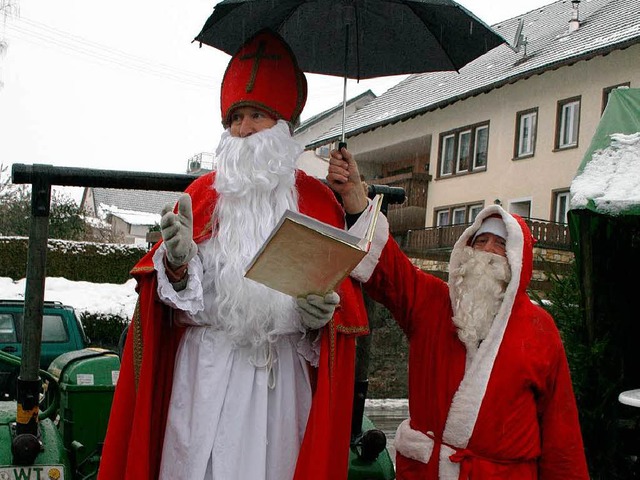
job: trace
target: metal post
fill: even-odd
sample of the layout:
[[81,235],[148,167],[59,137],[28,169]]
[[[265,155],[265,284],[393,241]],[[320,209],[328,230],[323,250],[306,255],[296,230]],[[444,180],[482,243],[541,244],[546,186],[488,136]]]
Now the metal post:
[[46,260],[51,189],[51,185],[46,178],[40,177],[34,179],[32,186],[31,205],[31,214],[26,281],[24,316],[22,328],[22,338],[23,350],[21,367],[17,385],[17,418],[16,433],[37,435],[39,406],[39,397],[41,382],[39,375],[39,370],[41,347],[43,307],[44,301]]

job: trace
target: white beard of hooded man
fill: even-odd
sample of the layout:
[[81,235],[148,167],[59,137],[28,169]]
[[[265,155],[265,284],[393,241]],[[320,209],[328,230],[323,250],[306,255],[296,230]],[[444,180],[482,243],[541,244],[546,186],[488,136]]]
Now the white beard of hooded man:
[[492,253],[476,250],[468,246],[463,248],[460,266],[454,271],[450,273],[456,277],[455,282],[451,286],[455,302],[452,307],[454,313],[453,322],[458,329],[458,336],[467,348],[470,358],[477,350],[480,342],[486,338],[492,325],[494,318],[502,303],[506,286],[511,279],[511,272],[506,258]]
[[292,139],[288,124],[281,119],[276,125],[244,138],[232,136],[228,130],[224,132],[216,152],[217,164],[214,188],[220,194],[211,221],[217,231],[205,249],[210,253],[202,258],[205,274],[203,283],[214,282],[212,304],[224,322],[223,327],[232,341],[239,345],[261,345],[282,331],[278,327],[291,320],[294,315],[295,303],[293,298],[243,277],[248,264],[280,219],[286,209],[298,211],[298,202],[295,187],[295,162],[302,150],[301,144]]

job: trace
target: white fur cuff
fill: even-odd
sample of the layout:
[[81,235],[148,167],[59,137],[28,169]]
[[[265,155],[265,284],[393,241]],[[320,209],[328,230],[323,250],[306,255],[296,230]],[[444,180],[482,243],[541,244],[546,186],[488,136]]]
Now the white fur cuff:
[[[382,252],[389,238],[389,225],[387,219],[382,213],[378,213],[378,219],[377,219],[374,233],[370,248],[368,253],[354,269],[351,273],[351,277],[360,282],[366,283],[369,280],[379,261]],[[357,221],[348,232],[363,236],[358,229],[360,225]]]
[[410,427],[410,419],[405,419],[399,426],[396,432],[396,436],[394,442],[394,446],[397,452],[401,453],[405,457],[418,461],[425,464],[429,462],[434,446],[434,442],[432,438],[421,432]]

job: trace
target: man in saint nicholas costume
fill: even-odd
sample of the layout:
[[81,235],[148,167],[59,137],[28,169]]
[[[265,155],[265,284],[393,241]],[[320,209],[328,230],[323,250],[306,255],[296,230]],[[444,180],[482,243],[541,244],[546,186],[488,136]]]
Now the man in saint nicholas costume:
[[251,39],[232,57],[222,82],[221,95],[222,122],[226,128],[216,152],[217,169],[193,182],[174,208],[164,209],[161,224],[163,239],[131,270],[138,284],[139,301],[128,334],[98,476],[99,480],[289,480],[338,480],[347,478],[351,415],[354,383],[355,336],[368,333],[367,319],[358,285],[349,278],[328,295],[294,299],[243,277],[246,266],[288,208],[344,228],[344,212],[328,187],[294,167],[302,148],[290,135],[306,101],[306,80],[287,44],[273,32],[262,31]]
[[[454,245],[450,258],[448,283],[417,268],[400,249],[389,233],[388,223],[382,215],[377,221],[374,241],[368,254],[351,274],[363,283],[366,292],[389,309],[409,340],[409,418],[399,426],[394,443],[397,454],[397,478],[401,480],[548,480],[589,479],[577,411],[566,355],[555,322],[543,308],[531,302],[526,292],[532,274],[534,240],[527,225],[519,216],[510,214],[496,204],[483,209]],[[361,192],[358,169],[353,157],[346,149],[331,152],[328,183],[343,196],[345,212],[355,234],[361,227],[357,215],[367,207],[368,200]]]

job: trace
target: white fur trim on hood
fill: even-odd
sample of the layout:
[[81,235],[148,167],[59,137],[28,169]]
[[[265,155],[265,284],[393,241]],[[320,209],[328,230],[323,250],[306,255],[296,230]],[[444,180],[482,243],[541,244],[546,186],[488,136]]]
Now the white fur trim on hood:
[[[506,252],[511,272],[511,280],[507,286],[502,304],[496,315],[487,337],[481,344],[472,361],[467,363],[463,379],[454,395],[443,434],[443,442],[458,448],[466,448],[473,432],[495,360],[502,341],[520,283],[522,268],[524,241],[523,232],[517,220],[498,205],[492,205],[482,210],[472,225],[465,230],[453,247],[450,264],[449,286],[454,285],[456,273],[461,261],[461,251],[467,246],[486,218],[495,214],[500,215],[504,222],[507,234]],[[442,449],[440,456],[440,474],[442,478],[447,478],[459,470],[459,464],[453,464],[448,459],[448,454]],[[456,305],[455,290],[450,287],[451,304]]]

